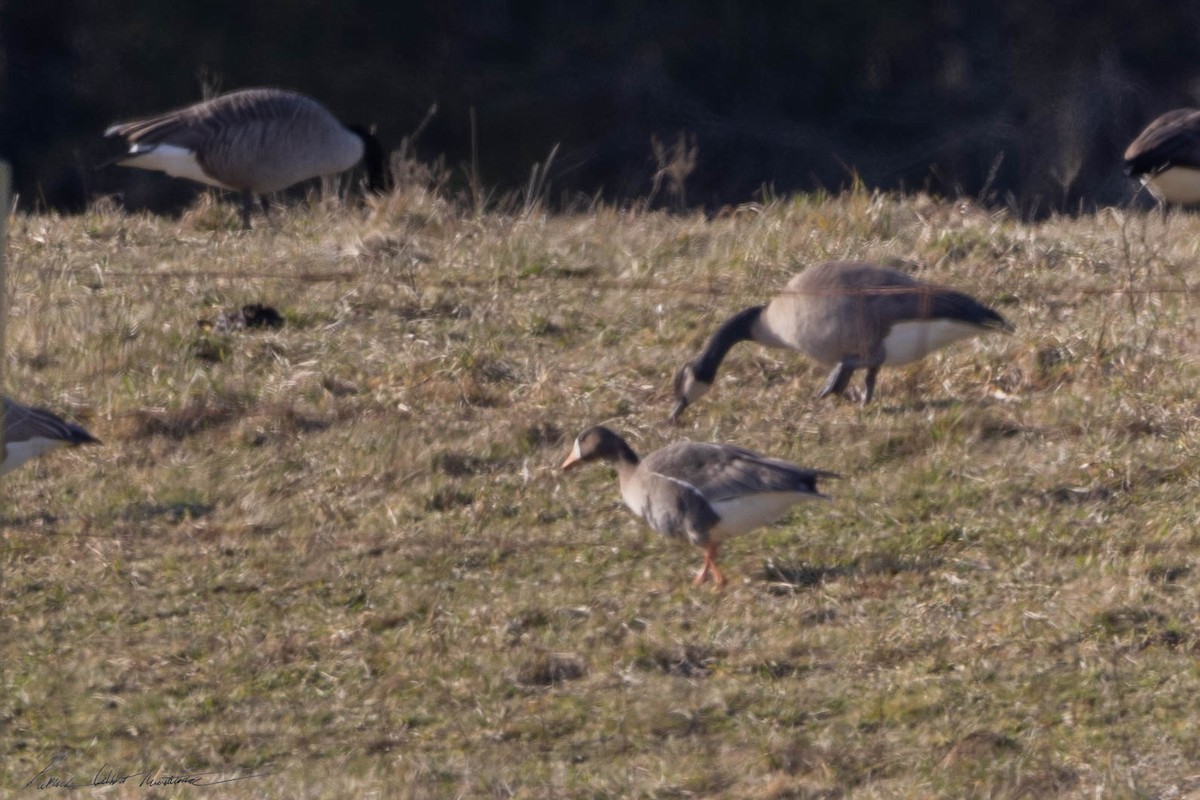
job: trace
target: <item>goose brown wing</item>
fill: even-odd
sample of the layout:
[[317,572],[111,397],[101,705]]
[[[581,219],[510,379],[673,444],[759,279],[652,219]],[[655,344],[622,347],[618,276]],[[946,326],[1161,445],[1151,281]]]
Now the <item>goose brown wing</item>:
[[838,298],[831,315],[857,321],[869,338],[873,332],[883,336],[891,326],[899,322],[930,319],[954,320],[984,327],[1007,329],[1011,327],[1001,315],[965,293],[921,281],[902,272],[865,262],[826,262],[799,273],[789,284],[789,290],[805,295],[829,295]]
[[3,398],[4,421],[3,438],[5,442],[27,441],[38,437],[59,440],[75,444],[94,442],[99,441],[81,427],[67,422],[59,417],[45,410],[23,406],[7,398]]
[[111,126],[104,134],[109,137],[119,136],[131,143],[152,144],[168,144],[196,151],[219,131],[233,129],[253,123],[274,120],[293,120],[299,116],[327,113],[316,101],[297,93],[274,89],[250,89],[236,92],[150,118]]
[[876,298],[877,308],[876,316],[894,323],[918,320],[949,320],[989,328],[1011,330],[1011,326],[1004,317],[994,310],[964,293],[929,284],[917,284],[909,289],[883,293]]
[[643,468],[689,484],[710,503],[765,493],[794,492],[822,496],[817,488],[817,480],[824,477],[837,477],[834,473],[804,468],[783,460],[763,456],[736,446],[685,442],[671,445],[647,456]]

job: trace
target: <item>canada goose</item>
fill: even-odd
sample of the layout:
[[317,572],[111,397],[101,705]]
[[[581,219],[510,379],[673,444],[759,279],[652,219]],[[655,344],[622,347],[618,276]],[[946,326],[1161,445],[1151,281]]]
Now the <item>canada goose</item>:
[[1168,112],[1153,120],[1126,149],[1124,156],[1126,174],[1139,179],[1159,201],[1183,204],[1200,204],[1200,110],[1184,108]]
[[0,464],[0,475],[7,473],[33,458],[66,444],[75,445],[100,442],[82,427],[67,422],[50,412],[43,409],[24,406],[6,397],[3,400],[3,460]]
[[122,137],[130,146],[128,153],[115,161],[120,165],[159,171],[241,193],[243,225],[248,229],[254,196],[281,190],[306,179],[342,172],[364,160],[370,191],[385,190],[387,178],[382,147],[376,137],[360,125],[344,125],[315,100],[295,92],[266,88],[253,88],[234,92],[154,117],[111,126],[105,131],[105,137]]
[[765,457],[732,445],[689,442],[673,443],[640,459],[623,438],[604,426],[594,426],[580,433],[561,468],[566,471],[583,462],[599,459],[615,464],[623,502],[660,534],[688,541],[704,550],[704,562],[694,581],[698,585],[711,576],[719,589],[726,581],[716,562],[718,550],[724,538],[746,532],[779,519],[794,503],[807,498],[829,499],[817,491],[817,479],[839,477],[834,473],[802,468],[786,461]]
[[680,369],[673,380],[676,403],[669,419],[676,420],[685,408],[709,391],[720,365],[733,344],[750,339],[766,346],[785,347],[802,352],[832,370],[819,395],[843,394],[856,368],[866,368],[864,404],[871,400],[879,367],[910,363],[951,342],[990,330],[1013,331],[1012,326],[998,313],[961,292],[923,282],[895,270],[861,262],[827,262],[805,269],[790,280],[785,290],[766,305],[748,308],[729,319],[713,334],[698,357]]

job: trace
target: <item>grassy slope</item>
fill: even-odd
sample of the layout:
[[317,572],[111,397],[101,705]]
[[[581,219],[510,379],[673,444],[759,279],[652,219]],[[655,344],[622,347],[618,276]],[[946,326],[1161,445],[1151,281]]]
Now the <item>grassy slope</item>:
[[[601,208],[582,215],[472,215],[416,190],[362,212],[295,208],[248,236],[225,231],[226,210],[202,205],[181,221],[126,216],[102,207],[81,218],[19,217],[12,223],[8,376],[13,395],[75,415],[105,446],[51,455],[0,483],[4,549],[0,793],[15,792],[59,751],[67,758],[56,774],[86,781],[106,763],[120,770],[273,770],[273,775],[225,787],[239,796],[380,796],[1151,797],[1200,787],[1200,673],[1197,666],[1197,331],[1192,299],[1200,222],[1120,213],[1026,225],[967,205],[862,194],[780,201],[713,220]],[[1005,312],[1019,332],[959,345],[915,367],[884,372],[872,407],[814,400],[824,372],[795,354],[743,345],[733,351],[713,393],[688,411],[683,432],[664,424],[671,374],[725,315],[763,299],[803,264],[841,256],[882,260],[969,290]],[[726,441],[844,474],[830,504],[812,504],[727,549],[724,594],[689,586],[699,554],[653,537],[620,506],[612,470],[595,465],[564,478],[556,469],[578,429],[604,420],[646,451],[681,436]],[[206,333],[196,321],[255,300],[278,305],[289,321],[280,332]],[[109,796],[148,796],[126,785]]]

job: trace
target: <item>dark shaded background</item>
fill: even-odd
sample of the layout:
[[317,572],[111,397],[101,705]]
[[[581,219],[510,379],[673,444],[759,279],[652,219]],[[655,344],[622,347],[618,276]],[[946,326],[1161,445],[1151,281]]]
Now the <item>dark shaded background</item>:
[[1125,202],[1133,192],[1119,165],[1124,145],[1154,116],[1173,107],[1200,103],[1200,4],[1159,0],[956,2],[949,0],[817,0],[773,3],[730,0],[655,3],[648,0],[526,0],[399,2],[380,0],[6,0],[0,8],[0,153],[14,162],[22,206],[77,210],[96,193],[120,193],[129,207],[178,208],[195,189],[179,181],[129,170],[89,168],[113,152],[99,136],[109,123],[198,101],[205,82],[227,90],[256,85],[287,86],[316,96],[344,120],[377,124],[385,145],[394,148],[436,102],[440,110],[417,143],[421,158],[443,157],[460,178],[470,157],[470,109],[476,109],[480,179],[499,192],[525,184],[531,167],[561,142],[550,176],[550,200],[560,202],[597,194],[612,200],[648,195],[655,166],[650,137],[672,142],[680,131],[694,135],[699,160],[687,183],[687,202],[711,208],[752,199],[765,186],[782,191],[843,188],[857,175],[869,186],[963,194],[1035,213]]

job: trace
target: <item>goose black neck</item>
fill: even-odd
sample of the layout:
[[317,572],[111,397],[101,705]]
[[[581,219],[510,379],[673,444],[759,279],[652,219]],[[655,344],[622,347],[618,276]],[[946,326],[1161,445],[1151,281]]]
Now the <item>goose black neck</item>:
[[362,140],[364,149],[363,161],[367,174],[367,187],[370,192],[383,192],[390,189],[390,177],[385,160],[385,152],[378,138],[364,125],[346,125],[346,128],[355,134]]
[[712,383],[719,367],[729,350],[739,342],[753,339],[753,329],[765,306],[754,306],[743,310],[729,319],[715,331],[692,366],[695,379],[708,383]]
[[606,457],[619,467],[625,466],[632,468],[637,466],[640,462],[638,455],[626,441],[619,436],[614,436],[607,449]]

